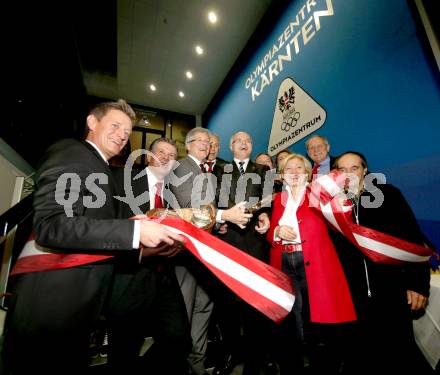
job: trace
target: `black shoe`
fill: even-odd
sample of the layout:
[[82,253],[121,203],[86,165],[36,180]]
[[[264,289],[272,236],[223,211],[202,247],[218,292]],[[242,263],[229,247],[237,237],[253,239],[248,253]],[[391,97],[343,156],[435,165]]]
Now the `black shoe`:
[[234,360],[232,355],[228,354],[221,363],[216,366],[215,367],[212,373],[212,375],[228,375],[231,373],[235,366],[235,360]]
[[276,363],[271,360],[269,360],[265,365],[265,371],[267,375],[276,375],[280,372],[278,372],[278,368],[276,364]]

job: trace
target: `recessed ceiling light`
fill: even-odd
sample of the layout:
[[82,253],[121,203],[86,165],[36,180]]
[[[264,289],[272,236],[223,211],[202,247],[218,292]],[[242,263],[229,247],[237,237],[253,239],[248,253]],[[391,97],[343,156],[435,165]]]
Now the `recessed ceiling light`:
[[202,55],[204,51],[203,48],[199,45],[198,44],[195,48],[195,49],[197,53],[197,54]]
[[156,91],[156,86],[154,84],[150,84],[150,86],[149,86],[151,91]]
[[217,16],[215,12],[211,11],[208,14],[208,18],[211,23],[215,24],[217,21]]
[[178,94],[182,99],[185,95],[182,91],[179,91]]
[[188,79],[192,79],[193,77],[193,75],[191,71],[186,71],[186,76]]

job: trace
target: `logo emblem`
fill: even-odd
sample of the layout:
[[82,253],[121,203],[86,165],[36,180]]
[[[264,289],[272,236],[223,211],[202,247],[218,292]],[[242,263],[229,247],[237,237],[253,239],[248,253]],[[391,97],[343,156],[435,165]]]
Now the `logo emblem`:
[[272,128],[268,147],[268,151],[271,156],[295,143],[320,128],[324,123],[326,119],[326,111],[296,82],[290,78],[285,78],[281,83],[275,101],[274,115],[272,124]]

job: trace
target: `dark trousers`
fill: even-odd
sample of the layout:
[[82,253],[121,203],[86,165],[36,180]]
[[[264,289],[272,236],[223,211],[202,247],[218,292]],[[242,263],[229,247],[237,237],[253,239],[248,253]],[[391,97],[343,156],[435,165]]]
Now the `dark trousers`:
[[415,342],[410,309],[406,302],[406,297],[404,291],[400,293],[396,290],[384,291],[373,293],[372,298],[365,297],[362,305],[358,303],[359,313],[357,349],[355,361],[362,370],[358,373],[372,373],[380,371],[389,373],[410,372],[420,374],[432,374],[432,370]]
[[302,252],[294,252],[292,253],[284,253],[282,259],[282,270],[291,278],[295,291],[295,303],[290,314],[281,324],[277,333],[279,349],[279,361],[281,374],[303,373],[303,356],[307,356],[311,372],[315,374],[337,374],[343,371],[348,374],[354,351],[355,333],[356,323],[341,323],[327,324],[310,322],[310,308],[308,294],[308,288],[304,263],[304,257]]
[[2,357],[5,367],[6,373],[19,374],[28,374],[30,367],[35,373],[50,374],[73,374],[84,373],[88,364],[88,354],[90,334],[94,330],[105,301],[114,265],[108,264],[78,266],[70,269],[30,273],[14,277],[11,281],[14,284],[11,289],[12,297],[5,326],[5,336],[2,351]]
[[[176,375],[183,374],[186,368],[186,359],[191,349],[191,343],[190,328],[181,292],[175,275],[174,268],[168,265],[160,265],[153,262],[145,266],[133,265],[129,266],[125,265],[117,267],[113,290],[108,309],[109,343],[109,365],[114,372],[126,370],[129,362],[133,373],[163,374]],[[139,352],[144,339],[149,336],[153,336],[154,342],[143,357],[139,357]]]

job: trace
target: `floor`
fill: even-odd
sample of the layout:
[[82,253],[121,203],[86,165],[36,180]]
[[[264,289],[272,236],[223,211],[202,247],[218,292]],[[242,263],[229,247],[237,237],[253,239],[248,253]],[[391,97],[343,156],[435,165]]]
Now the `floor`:
[[[107,361],[107,357],[105,353],[105,348],[102,351],[96,354],[91,357],[90,369],[90,373],[93,374],[99,375],[101,369],[98,367],[105,366]],[[140,355],[143,355],[149,348],[153,344],[154,340],[151,337],[146,339],[140,351]],[[243,364],[238,364],[231,373],[231,375],[241,375],[243,368]],[[207,369],[207,373],[211,374],[213,370],[213,366]]]

